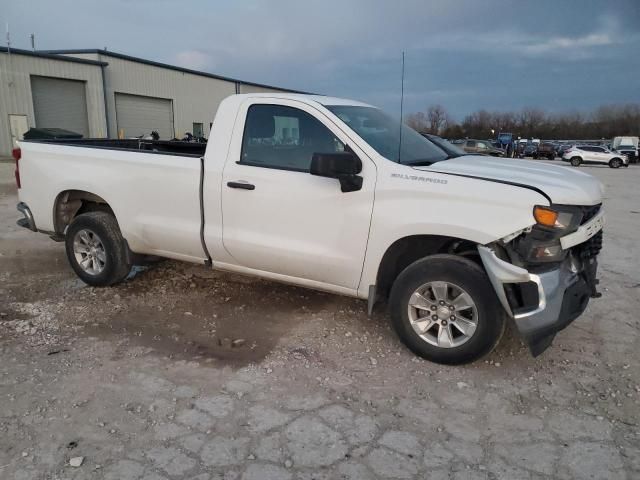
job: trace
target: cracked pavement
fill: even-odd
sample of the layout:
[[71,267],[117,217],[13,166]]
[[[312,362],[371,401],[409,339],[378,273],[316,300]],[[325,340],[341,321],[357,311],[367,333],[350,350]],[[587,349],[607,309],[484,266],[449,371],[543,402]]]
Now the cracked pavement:
[[[77,280],[67,265],[62,245],[18,228],[11,165],[0,163],[0,479],[200,479],[302,479],[631,479],[640,477],[640,382],[639,363],[640,257],[637,236],[640,229],[640,166],[618,171],[596,167],[583,169],[605,181],[607,221],[600,274],[603,297],[592,302],[584,316],[558,335],[551,349],[534,360],[512,331],[508,331],[497,350],[484,360],[465,367],[443,367],[416,358],[401,345],[392,332],[381,306],[370,320],[361,301],[209,270],[204,267],[166,261],[140,269],[122,285],[106,289],[89,288]],[[83,457],[80,467],[70,466],[70,458]]]

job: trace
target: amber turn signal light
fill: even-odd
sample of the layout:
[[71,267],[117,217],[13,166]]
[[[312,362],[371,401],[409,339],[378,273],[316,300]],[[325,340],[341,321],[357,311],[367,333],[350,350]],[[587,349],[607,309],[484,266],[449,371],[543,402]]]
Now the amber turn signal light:
[[559,213],[547,207],[539,206],[535,206],[533,211],[534,217],[537,223],[546,226],[553,227],[557,220]]

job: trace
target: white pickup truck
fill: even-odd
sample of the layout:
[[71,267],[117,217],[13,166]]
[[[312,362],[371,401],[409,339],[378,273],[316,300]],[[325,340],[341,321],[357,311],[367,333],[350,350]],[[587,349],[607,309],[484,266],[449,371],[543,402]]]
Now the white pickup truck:
[[407,347],[420,356],[439,363],[458,364],[476,360],[496,347],[508,319],[512,318],[534,356],[547,349],[556,333],[585,311],[589,299],[596,296],[596,258],[601,248],[603,219],[601,183],[589,175],[569,168],[518,160],[471,156],[452,157],[425,138],[369,105],[349,100],[317,96],[282,94],[253,94],[228,97],[219,107],[205,151],[186,152],[170,142],[87,140],[60,143],[23,141],[15,152],[21,225],[65,242],[69,263],[81,279],[92,286],[107,286],[124,280],[137,257],[152,254],[369,300],[369,313],[378,300],[387,302],[394,328]]

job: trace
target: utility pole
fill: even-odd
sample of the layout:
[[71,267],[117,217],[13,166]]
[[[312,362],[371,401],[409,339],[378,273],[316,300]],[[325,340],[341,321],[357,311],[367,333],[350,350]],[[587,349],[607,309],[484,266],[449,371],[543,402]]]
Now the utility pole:
[[31,32],[30,37],[32,50],[35,52],[35,34]]

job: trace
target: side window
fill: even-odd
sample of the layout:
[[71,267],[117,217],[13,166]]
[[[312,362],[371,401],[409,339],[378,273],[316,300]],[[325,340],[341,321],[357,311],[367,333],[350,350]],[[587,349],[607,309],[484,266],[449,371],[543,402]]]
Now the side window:
[[487,145],[481,142],[477,142],[477,147],[481,149],[487,149]]
[[600,153],[604,153],[606,151],[601,147],[593,147],[593,151]]
[[194,137],[203,137],[204,135],[203,123],[198,123],[194,122],[193,125],[192,133]]
[[475,142],[473,141],[467,141],[466,144],[467,147],[475,147]]
[[259,104],[250,107],[247,113],[243,139],[241,157],[239,163],[248,165],[299,171],[309,171],[311,160],[314,153],[332,153],[344,151],[344,144],[339,140],[319,121],[309,114],[301,110],[286,106]]

